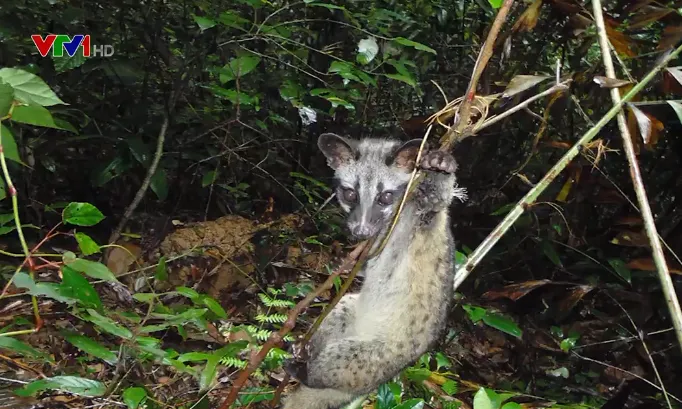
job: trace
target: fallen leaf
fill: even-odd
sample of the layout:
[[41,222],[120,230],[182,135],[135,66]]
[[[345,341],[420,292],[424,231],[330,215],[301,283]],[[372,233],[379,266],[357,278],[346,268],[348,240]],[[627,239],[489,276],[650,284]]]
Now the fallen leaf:
[[538,20],[540,9],[543,3],[543,0],[535,0],[521,15],[516,22],[512,28],[512,32],[528,32],[532,30],[536,25]]
[[560,301],[558,307],[560,311],[564,314],[566,314],[573,309],[578,302],[586,295],[594,289],[594,286],[584,285],[574,287],[571,292],[564,299]]
[[657,51],[664,51],[672,48],[682,40],[682,26],[679,25],[675,26],[671,25],[667,25],[663,30],[661,34],[661,39],[657,47]]
[[639,14],[631,20],[628,28],[633,29],[642,28],[648,26],[648,25],[661,19],[674,11],[674,10],[670,8],[647,6],[647,12]]
[[581,7],[572,0],[549,0],[553,7],[562,12],[566,15],[573,15],[578,13],[582,11]]
[[618,79],[614,79],[603,76],[595,76],[593,80],[602,88],[618,88],[627,85],[632,84],[630,81]]
[[118,243],[123,249],[119,247],[112,247],[107,261],[107,266],[112,273],[116,276],[118,276],[124,273],[128,272],[128,268],[135,262],[141,253],[141,248],[133,243],[123,241]]
[[505,98],[513,96],[530,88],[552,77],[548,76],[524,75],[517,75],[512,79],[503,93],[503,97]]
[[482,295],[483,298],[491,300],[502,298],[507,298],[513,301],[515,301],[526,295],[535,289],[552,282],[546,279],[544,280],[533,280],[506,286],[499,290],[492,290],[487,292]]
[[631,49],[634,44],[633,40],[624,33],[615,29],[615,25],[612,20],[609,24],[609,19],[605,19],[606,25],[606,30],[607,36],[614,48],[618,53],[626,56],[632,58],[636,56],[636,53]]
[[636,11],[652,3],[657,0],[639,0],[637,1],[632,1],[626,6],[624,11],[627,13],[631,13]]
[[676,79],[678,83],[682,84],[682,67],[678,66],[676,67],[667,67],[666,70],[668,72]]
[[[656,272],[657,268],[653,259],[651,258],[640,258],[631,260],[627,263],[627,267],[634,270],[638,270],[652,272]],[[673,265],[671,262],[668,262],[668,269],[670,273],[678,274],[682,274],[682,267]]]
[[615,221],[614,224],[619,225],[635,226],[639,226],[643,224],[643,221],[641,217],[637,216],[625,216]]
[[628,103],[628,108],[634,113],[637,123],[640,136],[641,135],[643,142],[647,145],[652,146],[657,143],[659,134],[664,128],[664,124],[652,115],[644,112],[635,105]]

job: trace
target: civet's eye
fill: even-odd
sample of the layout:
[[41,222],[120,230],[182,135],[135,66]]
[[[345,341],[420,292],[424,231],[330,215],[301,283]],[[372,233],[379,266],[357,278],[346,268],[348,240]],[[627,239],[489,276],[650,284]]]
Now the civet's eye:
[[357,199],[357,193],[355,190],[348,188],[344,188],[342,193],[343,197],[344,200],[350,203],[354,203]]
[[393,203],[394,199],[394,197],[393,192],[388,191],[383,193],[379,196],[379,202],[383,205],[389,205]]

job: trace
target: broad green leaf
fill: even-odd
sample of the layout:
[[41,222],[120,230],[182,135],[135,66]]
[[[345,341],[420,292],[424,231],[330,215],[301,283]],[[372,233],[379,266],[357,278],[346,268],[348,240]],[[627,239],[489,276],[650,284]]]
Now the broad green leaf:
[[447,356],[446,356],[441,352],[437,352],[435,355],[437,366],[436,370],[438,370],[441,368],[447,368],[451,366],[452,365],[450,361]]
[[140,387],[129,387],[122,393],[123,402],[127,405],[129,409],[136,409],[145,401],[147,397],[147,393],[145,389]]
[[214,381],[217,371],[217,366],[222,358],[226,356],[233,356],[245,347],[246,342],[240,341],[228,345],[219,349],[213,353],[206,363],[206,365],[200,376],[200,390],[204,391],[208,389]]
[[473,404],[473,409],[498,409],[493,403],[490,397],[486,391],[482,386],[474,395]]
[[138,301],[143,302],[149,303],[150,302],[157,298],[157,295],[153,293],[135,293],[137,294],[133,294],[133,298]]
[[407,378],[415,382],[419,382],[423,381],[427,379],[432,375],[432,371],[427,368],[408,368],[404,371]]
[[86,256],[94,254],[100,252],[100,247],[91,237],[84,233],[80,232],[76,232],[75,237],[82,253]]
[[70,343],[79,349],[95,357],[99,358],[112,365],[114,365],[118,362],[118,358],[116,354],[96,341],[89,337],[69,332],[64,334],[63,333],[65,339]]
[[237,58],[233,59],[220,70],[220,81],[222,84],[235,79],[238,77],[243,77],[249,73],[259,65],[261,58],[255,55],[244,55]]
[[433,54],[436,55],[437,53],[435,50],[425,45],[408,39],[403,37],[398,37],[393,40],[402,45],[412,47],[416,49],[421,51],[425,51]]
[[14,137],[11,131],[4,124],[0,124],[1,142],[4,154],[6,158],[11,160],[15,162],[23,164],[19,155],[18,148]]
[[150,186],[154,192],[157,196],[159,200],[165,200],[168,195],[168,184],[165,169],[158,167],[152,177],[150,182]]
[[670,100],[666,102],[672,107],[676,114],[681,124],[682,122],[682,103],[675,101]]
[[107,317],[102,316],[96,311],[92,309],[88,309],[89,316],[85,316],[84,319],[91,322],[96,325],[100,328],[107,332],[125,339],[132,339],[133,335],[131,331],[124,327],[118,324],[111,319]]
[[93,307],[98,309],[102,307],[102,304],[98,294],[92,285],[78,272],[65,265],[62,268],[62,281],[60,287],[60,294],[79,300],[85,307]]
[[58,97],[42,79],[35,75],[24,70],[13,68],[2,68],[0,71],[0,80],[13,87],[14,91],[15,99],[23,103],[30,104],[35,104],[43,106],[51,106],[59,104],[68,105]]
[[0,214],[0,226],[3,226],[10,222],[14,221],[15,218],[14,213],[7,213],[3,214]]
[[202,32],[215,26],[216,25],[216,21],[203,17],[194,15],[193,17],[195,22],[196,22]]
[[218,173],[214,170],[208,171],[210,172],[205,173],[202,179],[202,187],[206,187],[215,183]]
[[399,74],[385,74],[385,76],[391,79],[392,79],[404,82],[411,86],[416,86],[416,83],[411,77]]
[[98,381],[74,376],[54,376],[56,377],[46,378],[29,383],[22,388],[15,391],[18,396],[34,396],[39,392],[46,390],[60,390],[83,396],[94,397],[102,396],[106,392],[106,388],[104,384]]
[[482,321],[486,324],[494,328],[518,338],[521,339],[523,333],[516,323],[510,319],[504,316],[487,312],[482,318]]
[[77,53],[72,57],[67,55],[60,57],[52,57],[52,59],[55,69],[58,73],[61,73],[72,70],[82,65],[89,59],[81,54],[83,53]]
[[166,256],[161,256],[155,270],[155,279],[159,280],[160,281],[164,281],[168,279],[168,275],[166,263]]
[[49,110],[41,106],[35,105],[21,105],[15,107],[11,116],[11,120],[15,122],[31,125],[59,129],[64,129],[56,123]]
[[78,258],[72,261],[63,260],[67,266],[79,272],[81,272],[93,278],[112,282],[116,282],[118,281],[113,273],[108,268],[108,267],[101,263]]
[[91,226],[95,225],[104,219],[104,215],[94,206],[88,203],[76,202],[72,202],[63,209],[62,216],[63,222],[66,223],[81,226]]
[[53,283],[35,283],[33,279],[27,274],[23,272],[20,272],[15,275],[13,284],[18,288],[23,288],[27,289],[30,295],[39,296],[43,295],[61,302],[72,304],[76,302],[76,299],[67,295],[62,294],[61,287],[59,284]]
[[479,321],[487,314],[487,310],[483,308],[474,306],[472,305],[463,305],[462,307],[468,315],[471,320],[471,321],[475,323]]
[[130,151],[138,162],[147,167],[149,166],[151,159],[151,152],[149,148],[143,141],[141,137],[135,136],[136,137],[126,138],[126,142]]
[[424,408],[424,404],[425,404],[424,400],[420,398],[414,398],[406,401],[394,407],[393,409],[420,409]]
[[504,0],[488,0],[489,3],[493,8],[498,9],[500,8]]
[[541,247],[543,251],[544,254],[558,267],[563,267],[563,265],[559,256],[554,248],[551,244],[551,243],[545,240],[544,239],[541,243]]
[[394,394],[386,383],[383,383],[378,389],[376,397],[376,404],[375,409],[392,409],[396,403]]
[[202,300],[203,304],[209,308],[209,310],[213,312],[218,317],[223,319],[227,318],[227,314],[226,312],[220,304],[214,299],[210,297],[207,296],[202,298]]
[[199,293],[196,291],[190,288],[182,286],[180,286],[176,288],[176,290],[179,294],[184,296],[193,300],[197,299],[199,297]]
[[48,355],[17,339],[9,336],[0,336],[0,351],[2,349],[11,351],[15,353],[18,353],[25,357],[31,358],[35,358],[46,361],[52,363],[53,359]]
[[0,118],[5,117],[8,113],[11,107],[14,100],[14,91],[12,87],[8,84],[0,82]]
[[218,18],[218,22],[226,26],[238,29],[245,32],[245,26],[251,23],[250,21],[231,11],[227,11],[220,14]]
[[609,259],[608,261],[611,266],[616,272],[619,275],[629,283],[631,283],[631,270],[627,266],[625,262],[619,259]]

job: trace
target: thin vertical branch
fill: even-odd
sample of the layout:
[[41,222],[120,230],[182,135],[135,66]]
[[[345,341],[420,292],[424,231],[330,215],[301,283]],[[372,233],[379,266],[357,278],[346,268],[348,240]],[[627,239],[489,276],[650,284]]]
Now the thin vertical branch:
[[[617,117],[618,125],[622,138],[623,146],[630,169],[630,173],[644,223],[646,233],[650,241],[653,257],[661,285],[671,317],[680,348],[682,349],[682,312],[669,271],[647,196],[631,137],[623,111],[619,111]],[[604,21],[600,0],[592,0],[594,18],[597,28],[607,78],[615,79],[616,77]],[[611,88],[610,92],[614,107],[621,103],[619,88]]]

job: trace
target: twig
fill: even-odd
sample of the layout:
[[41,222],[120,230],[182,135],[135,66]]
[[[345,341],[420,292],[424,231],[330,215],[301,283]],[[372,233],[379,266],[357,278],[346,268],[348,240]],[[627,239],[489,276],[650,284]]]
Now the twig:
[[628,101],[644,88],[670,61],[678,56],[682,51],[682,44],[662,60],[637,84],[590,129],[565,154],[547,173],[517,204],[486,238],[468,258],[466,262],[456,271],[453,289],[457,289],[475,267],[522,214],[549,185],[568,164],[573,158],[579,154],[583,146],[590,142],[609,121],[614,118],[624,105]]
[[155,173],[163,153],[163,148],[166,134],[169,122],[169,116],[166,112],[157,140],[157,144],[155,154],[145,177],[133,200],[126,209],[123,216],[118,225],[109,238],[109,243],[113,243],[117,241],[121,234],[121,233],[135,210],[143,198],[150,184],[152,178]]
[[[630,134],[623,111],[619,111],[617,117],[618,125],[622,138],[624,150],[629,164],[631,177],[643,220],[646,233],[651,245],[653,258],[657,269],[658,276],[667,304],[680,348],[682,349],[682,313],[659,238],[653,215],[649,203]],[[607,78],[616,79],[616,77],[604,21],[600,0],[592,0],[593,11],[597,28]],[[610,90],[613,105],[617,105],[620,101],[620,92],[617,87]]]
[[493,48],[502,26],[506,19],[514,0],[505,0],[498,13],[492,25],[482,49],[478,56],[464,99],[455,117],[455,124],[443,136],[440,141],[442,145],[441,150],[449,150],[455,142],[463,137],[462,133],[468,125],[471,113],[471,106],[476,94],[476,90],[480,77],[493,53]]
[[284,337],[287,334],[294,328],[297,318],[312,302],[317,297],[323,292],[332,287],[335,278],[343,272],[352,268],[355,269],[362,265],[361,260],[366,256],[369,249],[368,242],[363,242],[354,249],[346,258],[339,268],[332,273],[323,284],[310,293],[293,308],[289,313],[287,319],[280,330],[271,334],[268,339],[257,354],[251,357],[246,368],[241,371],[238,377],[233,384],[227,397],[220,407],[220,409],[228,409],[232,403],[236,401],[237,395],[248,379],[252,372],[256,370],[272,348],[281,344]]

